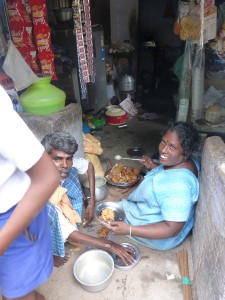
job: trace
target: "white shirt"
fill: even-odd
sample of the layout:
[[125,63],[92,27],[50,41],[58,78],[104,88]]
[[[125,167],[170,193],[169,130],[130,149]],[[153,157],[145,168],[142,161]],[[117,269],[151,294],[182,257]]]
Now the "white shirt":
[[78,174],[79,174],[83,175],[88,169],[89,161],[83,158],[73,158],[73,167],[77,170]]
[[11,100],[5,91],[0,85],[0,213],[5,212],[18,203],[23,197],[30,185],[30,177],[24,172],[31,168],[41,157],[44,151],[44,147],[40,143],[28,127],[13,108]]

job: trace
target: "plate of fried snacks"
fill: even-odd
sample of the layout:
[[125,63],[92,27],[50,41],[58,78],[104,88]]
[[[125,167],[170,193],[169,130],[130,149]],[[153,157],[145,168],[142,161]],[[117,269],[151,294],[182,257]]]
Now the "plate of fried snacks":
[[114,221],[123,221],[125,217],[125,214],[122,208],[115,202],[100,202],[95,208],[95,214],[97,218],[102,224],[106,224],[111,222]]
[[120,163],[116,163],[113,167],[106,172],[105,176],[107,180],[107,184],[108,183],[113,186],[125,188],[134,186],[139,181],[141,177],[140,170],[138,167],[134,167],[134,168],[128,166],[124,166],[124,165]]

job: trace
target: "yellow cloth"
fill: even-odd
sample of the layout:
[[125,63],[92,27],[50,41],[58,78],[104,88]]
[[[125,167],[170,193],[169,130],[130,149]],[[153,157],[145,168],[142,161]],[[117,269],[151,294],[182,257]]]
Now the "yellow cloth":
[[101,146],[101,144],[95,137],[90,134],[83,134],[83,139],[84,151],[85,153],[89,153],[93,154],[100,155],[102,154],[103,150]]
[[68,219],[71,224],[75,226],[77,222],[78,223],[81,223],[81,219],[79,215],[76,211],[72,206],[68,197],[66,193],[67,191],[67,189],[60,186],[59,186],[52,195],[49,200],[52,204],[57,205],[61,210],[64,216]]
[[101,163],[98,156],[96,154],[86,153],[85,154],[85,159],[89,161],[93,164],[94,168],[95,175],[100,176],[104,176],[104,171],[102,167]]

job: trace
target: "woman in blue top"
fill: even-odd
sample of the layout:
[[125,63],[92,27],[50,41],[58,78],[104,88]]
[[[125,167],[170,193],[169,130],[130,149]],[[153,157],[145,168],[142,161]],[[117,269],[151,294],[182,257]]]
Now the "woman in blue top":
[[143,165],[151,172],[148,172],[139,186],[129,195],[128,199],[122,199],[120,203],[124,210],[126,215],[125,222],[111,222],[108,228],[118,235],[127,235],[134,240],[139,243],[154,249],[163,250],[171,249],[182,243],[192,229],[194,222],[194,217],[195,205],[198,199],[199,191],[199,184],[198,180],[199,170],[199,165],[196,159],[191,154],[198,149],[200,138],[197,131],[188,123],[180,122],[173,122],[168,125],[164,132],[159,145],[159,157],[160,165],[156,165],[149,157],[143,155]]

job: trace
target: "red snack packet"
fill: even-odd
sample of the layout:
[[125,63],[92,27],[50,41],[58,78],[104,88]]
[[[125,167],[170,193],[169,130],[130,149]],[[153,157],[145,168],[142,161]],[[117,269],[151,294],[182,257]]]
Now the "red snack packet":
[[30,66],[34,73],[38,75],[42,73],[41,72],[40,63],[38,61],[36,48],[34,46],[33,50],[31,47],[29,50],[29,56]]
[[21,0],[7,0],[7,6],[9,18],[9,24],[11,32],[13,42],[24,58],[27,63],[31,66],[31,62],[30,51],[36,49],[33,43],[32,24],[32,22],[30,16],[27,12],[24,5]]
[[43,76],[51,76],[52,80],[57,80],[57,77],[55,72],[54,59],[54,54],[48,53],[49,54],[44,53],[46,54],[42,53],[44,54],[39,54],[40,63],[41,65],[41,69]]
[[38,26],[35,31],[36,44],[37,46],[38,51],[40,54],[46,52],[51,53],[52,51],[51,46],[51,42],[50,33],[47,27],[45,26],[40,27]]
[[46,20],[46,0],[38,0],[40,1],[33,0],[29,0],[33,22],[35,39],[38,53],[38,57],[40,61],[41,69],[43,76],[51,76],[53,80],[57,80],[54,63],[54,55],[52,51],[51,42],[50,30]]

